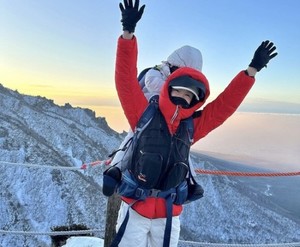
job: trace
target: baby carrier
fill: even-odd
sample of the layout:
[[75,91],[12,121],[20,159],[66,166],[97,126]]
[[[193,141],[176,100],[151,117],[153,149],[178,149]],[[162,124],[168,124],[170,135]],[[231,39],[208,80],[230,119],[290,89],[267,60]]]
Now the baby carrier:
[[[158,96],[154,96],[150,100],[149,104],[139,121],[133,135],[127,142],[122,149],[125,153],[119,164],[114,164],[122,168],[122,178],[116,190],[119,195],[136,200],[130,206],[139,201],[144,200],[148,197],[157,197],[164,198],[166,202],[167,218],[164,240],[164,246],[169,246],[172,220],[172,212],[173,204],[181,205],[185,203],[199,199],[203,196],[203,189],[195,180],[192,175],[188,161],[190,148],[194,132],[193,117],[182,120],[175,134],[170,134],[165,120],[158,107]],[[125,231],[129,215],[129,210],[121,226],[111,246],[118,246]]]

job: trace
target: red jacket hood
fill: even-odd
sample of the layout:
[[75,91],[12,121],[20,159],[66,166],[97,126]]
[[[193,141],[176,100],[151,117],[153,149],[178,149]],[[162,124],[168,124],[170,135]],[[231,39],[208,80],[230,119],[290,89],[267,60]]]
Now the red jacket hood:
[[[175,132],[179,124],[180,120],[190,117],[192,114],[204,104],[210,93],[209,87],[209,83],[207,79],[204,74],[194,69],[187,67],[183,67],[178,69],[169,76],[165,82],[162,88],[159,99],[159,105],[160,109],[166,120],[170,130],[172,134]],[[205,97],[203,101],[199,101],[197,104],[190,108],[186,109],[179,107],[176,118],[174,118],[174,114],[176,115],[177,106],[171,102],[169,95],[169,85],[170,81],[176,78],[185,75],[189,76],[198,81],[203,83],[206,89]]]

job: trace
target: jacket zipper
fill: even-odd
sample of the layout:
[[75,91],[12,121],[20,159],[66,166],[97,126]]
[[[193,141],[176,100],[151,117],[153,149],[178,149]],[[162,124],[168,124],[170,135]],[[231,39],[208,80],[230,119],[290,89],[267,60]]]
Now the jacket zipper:
[[176,105],[176,108],[174,113],[171,119],[170,123],[173,124],[178,115],[179,111],[179,107],[180,106]]
[[[176,131],[173,135],[171,132],[171,139],[169,152],[168,157],[167,164],[169,164],[170,160],[170,158],[172,150],[174,143],[174,135],[176,135]],[[180,109],[179,105],[176,105],[176,108],[174,113],[171,119],[170,123],[173,124],[178,115]]]

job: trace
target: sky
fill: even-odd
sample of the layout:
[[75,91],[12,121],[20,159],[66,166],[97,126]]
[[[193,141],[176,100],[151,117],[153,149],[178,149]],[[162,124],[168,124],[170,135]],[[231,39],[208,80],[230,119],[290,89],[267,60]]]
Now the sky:
[[[247,68],[257,47],[265,40],[269,39],[275,43],[279,55],[270,61],[267,68],[257,74],[256,83],[239,110],[254,112],[300,113],[300,28],[300,17],[299,12],[300,0],[255,0],[251,1],[229,0],[198,0],[180,1],[141,0],[141,4],[146,4],[145,12],[136,28],[139,47],[138,70],[158,64],[176,49],[184,45],[191,45],[201,50],[203,57],[203,71],[210,83],[211,95],[209,100],[213,100],[239,71]],[[114,70],[117,39],[122,31],[120,19],[119,1],[111,0],[62,0],[0,0],[0,83],[9,88],[25,94],[45,96],[61,106],[66,103],[94,110],[97,116],[105,117],[111,127],[120,132],[129,128],[120,106],[114,84]]]

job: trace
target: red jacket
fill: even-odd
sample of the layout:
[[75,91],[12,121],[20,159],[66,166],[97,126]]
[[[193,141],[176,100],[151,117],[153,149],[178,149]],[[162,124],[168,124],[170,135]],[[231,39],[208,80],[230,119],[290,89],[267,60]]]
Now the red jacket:
[[[209,83],[205,76],[200,72],[190,68],[184,67],[178,69],[169,76],[164,85],[160,94],[159,101],[159,107],[167,122],[170,133],[175,133],[181,119],[189,117],[198,109],[202,106],[209,95]],[[147,106],[148,102],[141,89],[137,79],[137,40],[135,36],[132,40],[123,39],[121,36],[118,41],[115,75],[116,87],[119,98],[126,117],[133,131],[137,123],[143,112]],[[205,136],[211,131],[219,126],[229,117],[234,113],[254,84],[255,79],[246,75],[243,70],[236,76],[222,93],[213,101],[205,106],[202,110],[201,117],[194,119],[194,143]],[[197,80],[202,82],[206,87],[206,96],[204,102],[199,102],[194,106],[188,109],[179,108],[170,101],[168,87],[170,80],[183,75],[188,75]],[[138,202],[133,205],[133,209],[142,215],[148,218],[162,218],[166,217],[166,213],[165,200],[161,198],[148,197],[145,201]],[[183,206],[173,205],[173,216],[180,215]],[[125,202],[130,203],[133,199],[126,198],[122,198]]]

